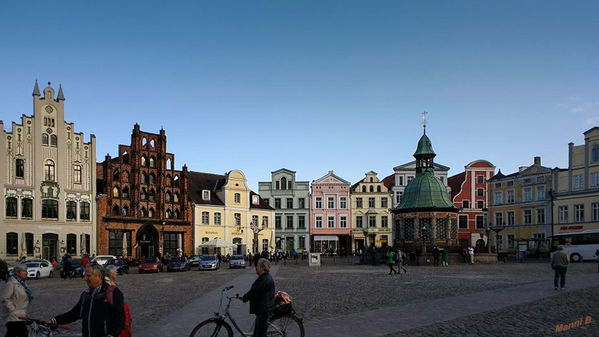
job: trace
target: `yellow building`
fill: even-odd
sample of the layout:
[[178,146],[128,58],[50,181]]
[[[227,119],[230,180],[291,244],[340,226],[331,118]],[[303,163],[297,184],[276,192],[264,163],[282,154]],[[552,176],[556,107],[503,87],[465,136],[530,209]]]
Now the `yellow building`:
[[376,172],[371,171],[366,174],[364,179],[351,186],[350,193],[351,193],[352,235],[352,249],[356,252],[361,252],[364,248],[373,244],[377,247],[391,244],[392,235],[391,197],[390,191],[378,178]]
[[599,126],[584,132],[585,141],[583,145],[576,146],[572,143],[569,144],[569,161],[568,169],[554,169],[555,192],[553,215],[555,220],[554,233],[573,232],[594,229],[599,229]]
[[[217,250],[224,254],[246,254],[251,251],[253,253],[265,250],[270,251],[274,249],[274,230],[273,221],[275,211],[260,196],[249,189],[245,175],[240,170],[233,170],[224,175],[196,172],[190,172],[189,181],[189,196],[193,204],[194,248],[194,254],[214,254]],[[220,241],[216,246],[211,244]]]
[[517,172],[505,176],[500,172],[488,181],[489,201],[487,213],[487,224],[496,231],[494,242],[498,252],[511,253],[536,250],[537,246],[544,249],[545,241],[552,233],[552,220],[550,192],[552,188],[552,170],[541,165],[541,157],[535,157],[533,166],[523,167]]

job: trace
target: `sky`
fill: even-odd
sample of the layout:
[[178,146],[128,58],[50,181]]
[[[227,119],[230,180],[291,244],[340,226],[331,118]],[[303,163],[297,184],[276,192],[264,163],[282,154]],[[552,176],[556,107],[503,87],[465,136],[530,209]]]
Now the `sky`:
[[134,123],[139,123],[142,131],[158,133],[162,126],[167,134],[167,151],[174,154],[177,169],[186,164],[190,170],[221,174],[237,168],[245,172],[250,188],[257,191],[258,181],[271,181],[271,172],[283,167],[296,171],[296,180],[312,182],[331,171],[353,184],[373,169],[381,179],[393,173],[394,167],[411,161],[422,131],[422,111],[427,111],[427,132],[437,156],[435,162],[450,167],[449,176],[462,172],[466,164],[479,159],[488,160],[505,174],[533,164],[533,156],[541,156],[543,166],[567,168],[568,143],[584,144],[583,132],[599,124],[599,1],[463,1],[325,1],[106,1],[3,1],[0,10],[0,117],[7,131],[23,114],[32,115],[31,91],[37,78],[42,90],[47,82],[64,87],[66,121],[75,123],[75,131],[97,135],[97,159],[117,155],[118,144],[129,144]]

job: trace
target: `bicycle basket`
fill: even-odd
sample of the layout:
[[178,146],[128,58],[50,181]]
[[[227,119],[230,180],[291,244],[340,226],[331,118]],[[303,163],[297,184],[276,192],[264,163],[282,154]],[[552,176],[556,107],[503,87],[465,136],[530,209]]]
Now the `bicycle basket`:
[[282,291],[278,291],[275,295],[274,300],[275,308],[274,310],[275,314],[287,314],[291,312],[292,312],[293,308],[292,307],[292,300],[290,296],[286,292]]

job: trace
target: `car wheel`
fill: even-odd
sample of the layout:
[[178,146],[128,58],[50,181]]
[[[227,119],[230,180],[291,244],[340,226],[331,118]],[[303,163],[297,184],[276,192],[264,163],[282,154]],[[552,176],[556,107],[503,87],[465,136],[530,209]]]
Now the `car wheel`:
[[570,260],[575,263],[581,262],[582,260],[581,256],[577,253],[575,253],[570,256]]

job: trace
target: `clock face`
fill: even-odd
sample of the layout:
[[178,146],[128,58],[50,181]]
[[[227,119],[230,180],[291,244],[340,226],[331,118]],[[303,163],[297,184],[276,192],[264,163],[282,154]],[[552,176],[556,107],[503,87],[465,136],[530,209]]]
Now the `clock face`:
[[46,112],[48,113],[52,113],[54,110],[52,106],[49,105],[45,107]]

